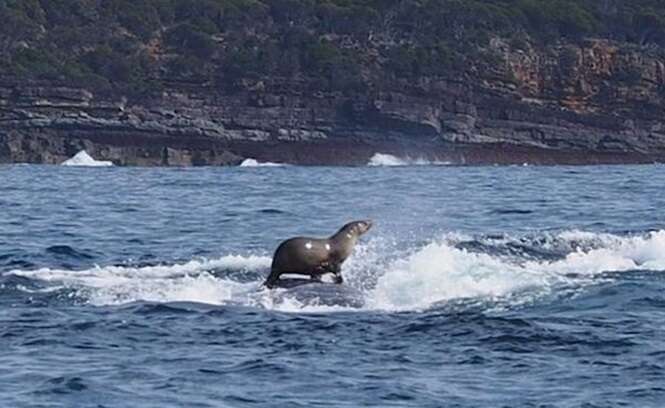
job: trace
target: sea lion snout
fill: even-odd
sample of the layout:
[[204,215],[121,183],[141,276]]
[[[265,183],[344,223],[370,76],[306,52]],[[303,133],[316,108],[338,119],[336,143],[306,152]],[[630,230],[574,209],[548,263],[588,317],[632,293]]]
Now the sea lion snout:
[[358,222],[358,230],[359,234],[363,234],[370,230],[373,225],[373,221],[371,220],[364,220]]
[[373,224],[372,220],[361,220],[357,221],[353,221],[347,224],[336,234],[332,238],[338,237],[355,238],[356,239],[364,234],[371,229]]

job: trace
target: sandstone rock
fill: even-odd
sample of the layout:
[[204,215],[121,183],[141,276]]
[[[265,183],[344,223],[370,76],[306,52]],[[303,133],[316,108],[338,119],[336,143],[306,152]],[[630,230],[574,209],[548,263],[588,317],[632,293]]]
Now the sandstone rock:
[[528,43],[517,48],[496,37],[489,46],[504,62],[491,67],[473,66],[463,78],[421,78],[414,83],[398,82],[379,92],[351,93],[309,88],[303,81],[267,78],[247,84],[247,89],[230,95],[203,85],[168,89],[159,97],[129,102],[123,95],[100,97],[89,90],[44,84],[25,86],[5,81],[0,85],[0,162],[56,163],[85,148],[97,158],[123,165],[235,165],[247,156],[265,161],[313,164],[361,164],[378,151],[398,155],[402,152],[460,163],[524,162],[529,156],[542,162],[589,162],[652,161],[665,159],[665,59],[660,50],[649,50],[603,40],[590,40],[574,44],[554,44],[540,49]]

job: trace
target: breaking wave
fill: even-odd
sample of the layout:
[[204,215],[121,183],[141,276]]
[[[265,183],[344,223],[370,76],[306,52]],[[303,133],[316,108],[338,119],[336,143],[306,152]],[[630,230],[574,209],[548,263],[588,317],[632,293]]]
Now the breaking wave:
[[[522,303],[536,299],[557,289],[581,287],[593,283],[606,272],[619,272],[635,270],[665,271],[665,230],[643,236],[627,237],[579,232],[568,232],[538,240],[540,245],[537,249],[532,245],[524,246],[524,240],[505,239],[499,240],[487,240],[482,247],[494,246],[492,253],[475,252],[464,248],[464,240],[455,244],[453,239],[430,243],[405,258],[397,260],[388,266],[386,271],[370,294],[371,304],[376,308],[396,310],[424,309],[442,301],[464,298],[486,299],[494,302],[509,296],[513,302]],[[541,252],[548,251],[553,260],[532,259],[528,250]],[[526,248],[521,251],[514,251],[521,246]]]
[[[13,271],[9,274],[40,280],[55,285],[61,289],[74,289],[76,297],[82,298],[95,305],[108,305],[128,303],[138,301],[161,302],[175,302],[182,301],[197,302],[221,305],[232,301],[237,294],[256,284],[237,280],[239,276],[269,267],[270,258],[257,256],[239,256],[232,255],[213,260],[193,260],[183,264],[136,267],[115,266],[97,267],[86,270],[66,270],[45,268],[32,271]],[[237,279],[225,279],[225,275],[232,272]]]
[[285,166],[287,165],[282,163],[266,162],[260,162],[256,160],[251,158],[247,158],[238,166],[243,167],[278,167]]
[[66,166],[71,166],[94,167],[106,167],[113,166],[113,163],[110,161],[100,161],[96,160],[89,155],[85,150],[81,150],[81,151],[71,158],[60,164]]
[[[550,295],[583,291],[585,287],[617,277],[613,273],[636,270],[645,271],[665,271],[665,230],[629,236],[573,231],[559,233],[517,237],[510,236],[474,237],[452,234],[400,251],[395,241],[375,239],[357,247],[355,255],[345,265],[346,291],[337,290],[333,293],[310,291],[305,297],[287,289],[268,291],[259,286],[269,271],[270,257],[232,255],[210,260],[193,260],[182,264],[135,267],[109,266],[77,271],[45,268],[31,271],[14,270],[7,275],[39,282],[41,287],[30,292],[62,290],[69,291],[71,297],[96,305],[114,305],[140,301],[153,302],[198,302],[216,305],[238,305],[294,312],[320,312],[357,309],[384,311],[423,310],[460,299],[508,306],[536,301]],[[360,296],[362,302],[344,302],[344,296]],[[332,301],[325,296],[337,296]]]
[[379,153],[375,153],[370,159],[367,165],[373,167],[379,167],[386,166],[390,167],[395,166],[417,166],[440,165],[449,165],[449,162],[432,161],[422,158],[412,158],[408,157],[402,158],[388,154]]

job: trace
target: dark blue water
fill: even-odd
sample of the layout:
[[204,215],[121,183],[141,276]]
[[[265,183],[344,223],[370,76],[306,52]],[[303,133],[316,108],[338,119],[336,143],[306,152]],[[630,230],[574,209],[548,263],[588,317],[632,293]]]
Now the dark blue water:
[[[0,165],[0,405],[10,407],[166,407],[325,406],[336,407],[665,407],[665,166],[570,167],[232,168],[212,169],[74,168]],[[295,235],[328,235],[348,220],[371,218],[376,223],[344,266],[345,286],[321,285],[269,292],[258,287],[268,272],[271,252],[282,239]]]

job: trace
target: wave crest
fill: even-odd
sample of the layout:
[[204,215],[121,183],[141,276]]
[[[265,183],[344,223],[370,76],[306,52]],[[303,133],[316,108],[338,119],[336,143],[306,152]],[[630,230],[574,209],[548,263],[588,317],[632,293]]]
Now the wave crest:
[[621,272],[635,270],[665,271],[665,231],[652,232],[645,236],[623,237],[607,234],[585,233],[574,231],[559,234],[552,240],[545,240],[545,245],[551,245],[556,239],[578,248],[557,260],[528,260],[523,257],[477,253],[455,247],[451,242],[430,243],[406,257],[391,263],[370,294],[371,304],[376,308],[394,310],[422,309],[443,301],[462,298],[487,298],[492,299],[526,291],[521,300],[526,301],[550,292],[559,287],[571,285],[583,286],[594,282],[593,278],[606,272]]
[[100,161],[96,160],[89,155],[84,149],[79,152],[71,158],[60,164],[66,166],[72,166],[95,167],[106,167],[113,166],[113,163],[110,161]]
[[269,267],[271,259],[267,257],[230,255],[214,260],[193,260],[183,264],[136,267],[110,266],[77,271],[45,268],[32,271],[12,271],[10,274],[48,282],[64,288],[73,289],[78,297],[83,297],[90,303],[96,305],[122,304],[138,301],[165,302],[196,302],[220,305],[233,301],[237,294],[244,292],[257,285],[252,281],[245,283],[232,278],[217,276],[226,271],[231,271],[236,275],[248,272],[258,273]]
[[367,165],[371,167],[381,167],[388,166],[386,167],[405,166],[416,166],[439,165],[449,165],[449,162],[431,161],[424,158],[412,158],[408,157],[402,158],[393,155],[381,153],[375,153],[370,159]]
[[[139,301],[156,302],[197,302],[218,305],[233,304],[293,312],[322,312],[360,308],[366,310],[422,310],[455,299],[472,299],[497,303],[522,304],[562,290],[579,290],[615,277],[606,273],[638,270],[665,271],[665,230],[642,235],[624,236],[573,231],[554,234],[545,233],[532,237],[471,237],[453,233],[416,247],[402,248],[394,241],[376,238],[356,248],[355,255],[344,265],[344,276],[350,291],[311,291],[300,297],[290,290],[267,290],[259,287],[269,270],[271,257],[230,255],[211,260],[193,260],[182,264],[135,267],[127,266],[107,266],[78,271],[45,268],[31,271],[12,270],[9,275],[20,276],[45,285],[44,292],[64,287],[93,305],[112,305]],[[361,302],[342,298],[340,302],[326,296],[344,296],[349,295],[362,297]]]
[[247,158],[238,166],[243,167],[280,167],[285,166],[287,165],[282,163],[266,162],[260,162],[256,160],[251,158]]

